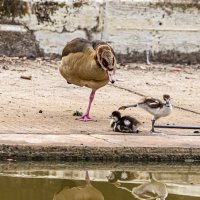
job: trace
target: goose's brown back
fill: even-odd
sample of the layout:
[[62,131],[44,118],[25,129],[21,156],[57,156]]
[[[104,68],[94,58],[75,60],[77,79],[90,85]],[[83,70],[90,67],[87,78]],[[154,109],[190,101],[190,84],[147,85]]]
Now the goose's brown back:
[[82,52],[84,51],[82,50],[88,46],[91,46],[92,45],[91,42],[85,39],[81,38],[77,38],[75,39],[74,39],[68,43],[67,44],[64,48],[62,53],[62,57],[67,56],[71,53],[75,53]]
[[61,65],[59,69],[63,77],[70,83],[80,86],[84,86],[94,89],[92,90],[96,90],[101,87],[102,87],[108,83],[108,76],[107,72],[100,67],[96,61],[96,52],[93,47],[92,43],[87,40],[80,38],[76,38],[67,44],[63,50],[62,57]]

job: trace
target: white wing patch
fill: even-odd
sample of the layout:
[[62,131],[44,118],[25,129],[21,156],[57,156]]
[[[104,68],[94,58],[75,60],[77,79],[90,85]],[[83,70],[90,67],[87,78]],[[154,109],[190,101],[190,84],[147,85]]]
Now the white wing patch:
[[151,103],[148,104],[151,106],[159,106],[159,101],[155,101]]
[[118,130],[121,131],[121,129],[120,125],[117,125]]
[[158,103],[154,102],[148,104],[153,106],[154,105],[158,105]]
[[128,120],[124,120],[124,124],[127,126],[128,126],[132,123]]

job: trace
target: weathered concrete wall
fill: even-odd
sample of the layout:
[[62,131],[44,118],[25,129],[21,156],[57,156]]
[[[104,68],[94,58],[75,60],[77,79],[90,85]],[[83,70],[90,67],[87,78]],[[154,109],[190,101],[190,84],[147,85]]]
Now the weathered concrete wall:
[[[95,1],[87,0],[0,0],[0,25],[0,35],[5,34],[7,38],[0,39],[0,54],[15,55],[26,55],[34,57],[45,54],[61,54],[64,44],[75,37],[82,37],[90,39],[101,39],[111,43],[122,62],[145,61],[146,59],[146,50],[150,50],[150,59],[154,61],[167,62],[194,63],[200,63],[200,1],[196,0],[142,0],[138,1],[134,0],[97,0]],[[13,37],[9,37],[8,31],[13,32],[18,32],[24,40],[24,35],[29,35],[26,40],[35,41],[35,44],[25,45],[23,52],[13,51],[11,47],[16,46],[20,43],[20,39],[16,45]],[[30,53],[30,46],[32,47],[33,53]],[[23,25],[20,30],[17,25]],[[11,25],[6,27],[5,24]]]

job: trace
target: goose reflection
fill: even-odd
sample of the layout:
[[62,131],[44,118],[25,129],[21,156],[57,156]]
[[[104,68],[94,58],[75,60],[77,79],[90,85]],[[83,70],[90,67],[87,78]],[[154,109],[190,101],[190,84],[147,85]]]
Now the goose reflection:
[[133,180],[138,177],[138,174],[136,172],[124,171],[111,171],[109,175],[107,176],[108,182],[113,183],[117,182],[118,181],[128,181]]
[[143,200],[164,200],[167,198],[168,194],[167,188],[165,183],[163,183],[155,179],[156,178],[152,176],[152,173],[150,173],[150,182],[144,183],[136,187],[132,188],[132,190],[129,190],[128,188],[120,186],[120,183],[116,183],[115,186],[121,189],[123,189],[131,193],[136,199]]
[[101,192],[94,187],[92,185],[90,181],[89,175],[88,171],[86,171],[85,180],[85,185],[76,187],[70,188],[67,186],[61,190],[61,191],[54,195],[54,196],[53,200],[104,200],[104,198]]

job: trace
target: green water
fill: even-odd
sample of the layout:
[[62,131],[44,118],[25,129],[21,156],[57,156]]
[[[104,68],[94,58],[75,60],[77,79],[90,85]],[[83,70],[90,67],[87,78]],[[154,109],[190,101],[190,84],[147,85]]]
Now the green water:
[[[149,199],[184,200],[200,200],[200,166],[196,165],[148,165],[140,164],[135,165],[101,164],[75,164],[63,163],[59,164],[39,163],[0,163],[0,200],[74,200],[75,197],[78,200],[100,200],[103,198],[106,200],[120,200]],[[87,185],[85,179],[86,172],[87,170],[92,184],[86,190]],[[92,198],[86,198],[86,196],[92,194]]]

